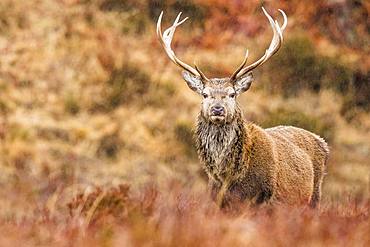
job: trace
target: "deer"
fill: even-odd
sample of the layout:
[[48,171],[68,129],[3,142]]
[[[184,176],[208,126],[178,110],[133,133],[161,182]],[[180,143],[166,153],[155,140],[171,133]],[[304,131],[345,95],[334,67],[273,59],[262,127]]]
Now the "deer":
[[321,196],[321,189],[329,153],[328,145],[324,139],[317,135],[304,129],[292,126],[278,126],[264,129],[253,122],[245,120],[240,106],[237,100],[238,96],[249,90],[254,79],[252,71],[266,62],[279,51],[283,41],[283,32],[287,25],[287,16],[283,10],[279,10],[283,17],[283,24],[281,25],[269,15],[263,6],[262,11],[267,18],[273,32],[273,36],[270,44],[263,56],[247,66],[248,49],[242,62],[230,77],[220,78],[207,78],[197,65],[191,66],[178,58],[172,48],[171,44],[176,28],[185,22],[188,18],[180,20],[181,11],[172,25],[162,33],[162,24],[163,10],[158,18],[156,31],[160,42],[169,59],[183,70],[182,75],[188,87],[202,97],[201,108],[196,121],[195,136],[197,153],[207,175],[211,198],[222,208],[234,203],[242,203],[247,201],[251,204],[256,206],[264,204],[305,205],[315,208],[319,205]]

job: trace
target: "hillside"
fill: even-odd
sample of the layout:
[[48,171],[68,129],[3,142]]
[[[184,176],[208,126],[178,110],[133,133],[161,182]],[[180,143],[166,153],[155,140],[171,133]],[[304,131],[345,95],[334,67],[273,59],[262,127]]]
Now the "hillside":
[[[209,76],[228,77],[242,60],[246,49],[250,51],[251,61],[262,55],[271,40],[271,30],[261,10],[261,1],[182,0],[178,1],[86,0],[28,0],[1,0],[0,5],[0,221],[0,245],[9,246],[19,242],[27,246],[86,246],[117,246],[121,243],[143,244],[150,240],[149,245],[210,245],[217,240],[219,245],[255,243],[265,246],[274,241],[283,245],[317,240],[312,245],[345,245],[354,241],[360,246],[368,244],[370,184],[370,94],[369,17],[370,4],[364,1],[302,1],[295,3],[266,1],[264,5],[274,17],[279,18],[277,8],[285,9],[290,22],[284,36],[283,47],[276,56],[254,73],[256,80],[251,89],[239,99],[246,118],[264,127],[286,124],[308,129],[324,137],[330,145],[331,153],[323,191],[323,206],[319,212],[302,209],[252,212],[247,210],[241,215],[226,214],[218,211],[206,197],[207,180],[196,154],[193,139],[193,125],[199,110],[200,98],[187,87],[181,76],[181,71],[167,59],[155,35],[155,24],[161,10],[165,10],[164,23],[166,28],[180,10],[191,18],[176,31],[174,46],[178,55],[189,63],[196,61]],[[272,239],[269,230],[278,238]],[[20,235],[9,234],[18,230]],[[198,226],[197,219],[205,224]]]

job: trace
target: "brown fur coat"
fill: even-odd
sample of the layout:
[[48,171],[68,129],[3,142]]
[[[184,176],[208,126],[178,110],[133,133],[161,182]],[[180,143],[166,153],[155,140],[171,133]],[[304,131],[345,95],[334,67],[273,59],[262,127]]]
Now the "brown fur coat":
[[208,175],[212,194],[221,207],[232,200],[242,201],[247,200],[257,204],[264,202],[280,202],[290,204],[309,204],[314,207],[318,204],[321,196],[321,184],[323,179],[325,167],[329,152],[328,146],[324,140],[317,135],[299,128],[288,126],[280,126],[268,129],[264,129],[252,123],[245,122],[240,111],[234,121],[230,124],[216,125],[209,122],[199,115],[197,123],[196,136],[198,153]]

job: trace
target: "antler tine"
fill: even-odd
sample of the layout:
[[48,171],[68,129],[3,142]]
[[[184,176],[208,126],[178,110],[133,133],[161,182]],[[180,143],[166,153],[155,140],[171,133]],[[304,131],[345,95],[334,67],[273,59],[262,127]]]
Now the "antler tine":
[[283,10],[279,9],[277,10],[283,15],[284,21],[283,26],[282,24],[281,30],[284,31],[287,25],[287,16]]
[[199,74],[199,75],[203,81],[209,81],[209,80],[205,75],[199,68],[195,63],[194,65],[196,70]]
[[273,37],[271,42],[268,48],[263,56],[255,62],[251,64],[244,68],[243,68],[245,65],[245,61],[243,61],[242,65],[234,72],[231,78],[234,80],[246,74],[264,63],[270,58],[280,49],[282,41],[283,41],[283,36],[282,34],[287,25],[287,17],[285,13],[285,12],[280,9],[279,8],[279,12],[283,15],[284,21],[282,26],[279,26],[278,22],[271,17],[264,8],[263,6],[262,9],[265,15],[268,19],[273,31]]
[[187,17],[180,21],[180,19],[182,12],[179,13],[176,18],[172,26],[165,30],[162,35],[161,27],[161,23],[163,15],[163,11],[162,11],[158,19],[157,24],[157,35],[159,38],[160,42],[171,61],[180,67],[189,72],[195,76],[197,76],[204,80],[208,80],[208,78],[196,67],[195,69],[189,65],[183,62],[178,58],[176,56],[174,52],[171,47],[171,44],[176,28],[186,21],[189,18]]
[[238,73],[239,73],[242,68],[243,70],[243,68],[245,65],[247,61],[249,55],[249,51],[247,50],[243,61],[242,63],[232,75],[230,78],[230,81],[233,81],[231,82],[235,81],[236,78]]

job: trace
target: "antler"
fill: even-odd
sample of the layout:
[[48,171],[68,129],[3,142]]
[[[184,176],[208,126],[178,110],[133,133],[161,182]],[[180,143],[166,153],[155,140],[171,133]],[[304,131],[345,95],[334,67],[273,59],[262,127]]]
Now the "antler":
[[287,25],[287,17],[285,13],[280,8],[279,11],[283,16],[284,20],[283,26],[279,26],[278,22],[271,17],[263,7],[261,8],[268,19],[273,30],[273,37],[269,47],[265,52],[265,53],[260,59],[255,62],[244,68],[246,64],[248,56],[248,49],[247,51],[244,59],[242,63],[238,68],[232,75],[231,78],[230,76],[231,81],[235,81],[242,76],[246,74],[264,63],[270,58],[280,49],[283,38],[282,34]]
[[187,17],[180,21],[180,17],[182,13],[182,12],[179,13],[172,26],[167,29],[162,34],[161,27],[161,23],[163,14],[163,10],[159,17],[157,24],[157,34],[162,45],[170,60],[180,67],[194,75],[199,77],[204,81],[208,81],[209,79],[201,72],[199,68],[195,65],[195,68],[194,68],[187,64],[183,62],[178,58],[176,56],[174,52],[171,47],[171,43],[173,38],[174,33],[177,27],[183,23],[189,18]]

